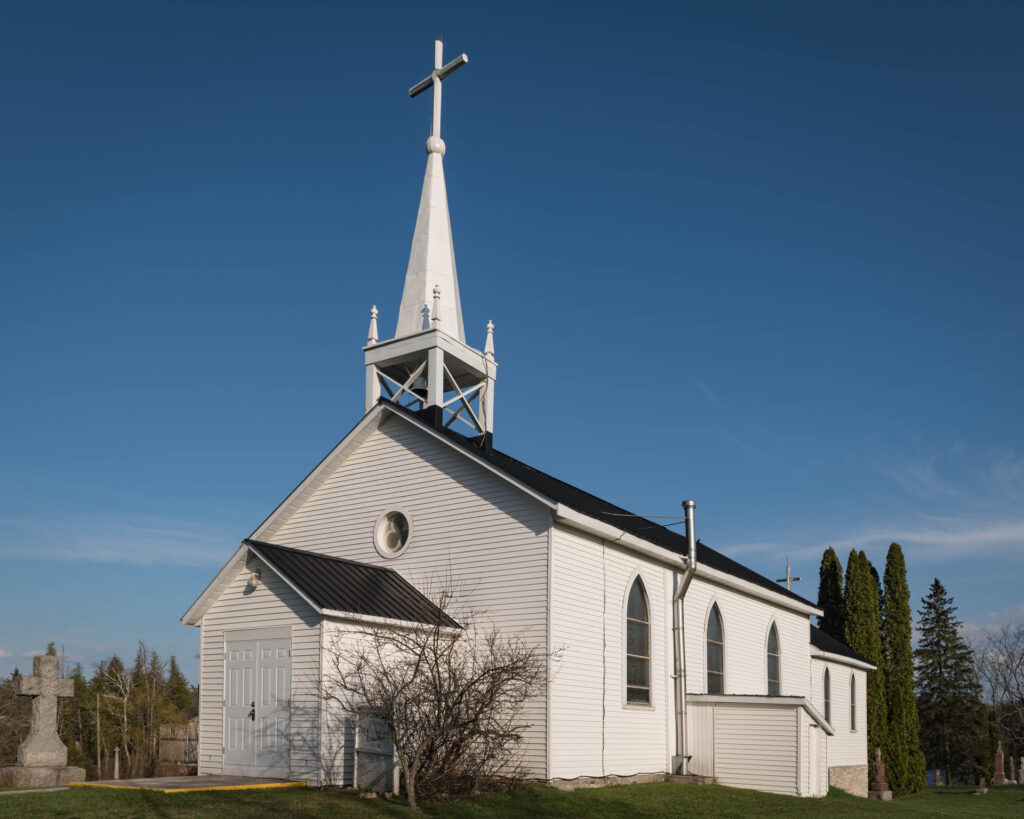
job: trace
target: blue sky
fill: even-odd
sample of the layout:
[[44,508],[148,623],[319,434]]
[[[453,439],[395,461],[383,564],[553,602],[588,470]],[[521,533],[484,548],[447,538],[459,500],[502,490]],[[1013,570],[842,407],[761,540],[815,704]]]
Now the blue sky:
[[0,37],[0,423],[0,674],[54,640],[87,666],[115,651],[130,655],[140,637],[194,676],[198,634],[178,619],[235,547],[362,415],[362,352],[370,304],[380,306],[382,335],[393,332],[425,160],[430,95],[408,100],[406,90],[430,71],[434,37],[471,59],[445,86],[446,169],[467,336],[479,346],[492,319],[500,368],[495,440],[500,449],[642,514],[677,514],[683,498],[695,497],[701,539],[772,577],[783,576],[787,553],[804,581],[794,588],[813,599],[822,548],[863,548],[878,566],[891,539],[903,542],[915,601],[938,575],[972,629],[1024,617],[1023,212],[1021,5],[1008,3],[492,4],[156,3],[28,4],[8,10]]

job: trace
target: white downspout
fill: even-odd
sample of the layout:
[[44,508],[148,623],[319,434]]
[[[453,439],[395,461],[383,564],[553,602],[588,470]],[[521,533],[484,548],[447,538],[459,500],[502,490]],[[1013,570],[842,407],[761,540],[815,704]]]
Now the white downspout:
[[683,642],[683,598],[696,570],[696,541],[694,527],[694,511],[696,504],[694,500],[687,500],[682,503],[685,511],[687,546],[686,566],[681,575],[675,574],[677,587],[672,599],[673,637],[673,673],[675,709],[675,754],[672,761],[672,772],[686,774],[688,770],[688,757],[686,753],[685,674],[685,654]]

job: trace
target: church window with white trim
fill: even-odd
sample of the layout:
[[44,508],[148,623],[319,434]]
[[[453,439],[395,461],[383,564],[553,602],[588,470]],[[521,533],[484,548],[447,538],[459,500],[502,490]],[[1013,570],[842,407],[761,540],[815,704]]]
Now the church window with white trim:
[[711,609],[708,619],[706,644],[707,666],[707,689],[709,694],[724,694],[724,637],[722,621],[718,605],[714,604]]
[[768,637],[766,662],[767,668],[767,693],[771,696],[777,696],[781,694],[780,671],[780,655],[778,631],[774,622],[770,628]]
[[636,704],[651,704],[650,680],[650,632],[649,609],[647,598],[642,581],[637,577],[630,590],[627,602],[626,619],[626,702]]

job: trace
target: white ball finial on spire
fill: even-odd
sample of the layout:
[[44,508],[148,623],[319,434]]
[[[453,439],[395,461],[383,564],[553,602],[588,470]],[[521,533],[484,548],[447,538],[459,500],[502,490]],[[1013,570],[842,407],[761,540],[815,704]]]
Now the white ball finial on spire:
[[435,328],[439,327],[440,317],[440,304],[441,290],[439,285],[435,284],[433,288],[433,298],[432,323]]
[[493,322],[489,320],[487,323],[486,328],[487,332],[484,350],[485,357],[490,360],[494,360],[494,345],[493,334],[494,326]]
[[375,305],[371,308],[370,315],[370,322],[368,334],[367,346],[376,344],[378,340],[378,333],[377,322],[378,310]]

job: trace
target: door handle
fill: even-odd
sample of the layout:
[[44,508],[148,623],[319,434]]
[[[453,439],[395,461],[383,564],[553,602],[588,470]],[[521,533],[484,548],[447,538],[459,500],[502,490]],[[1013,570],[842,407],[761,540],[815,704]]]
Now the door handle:
[[254,700],[251,704],[251,709],[248,715],[249,718],[253,721],[255,721],[255,702]]

